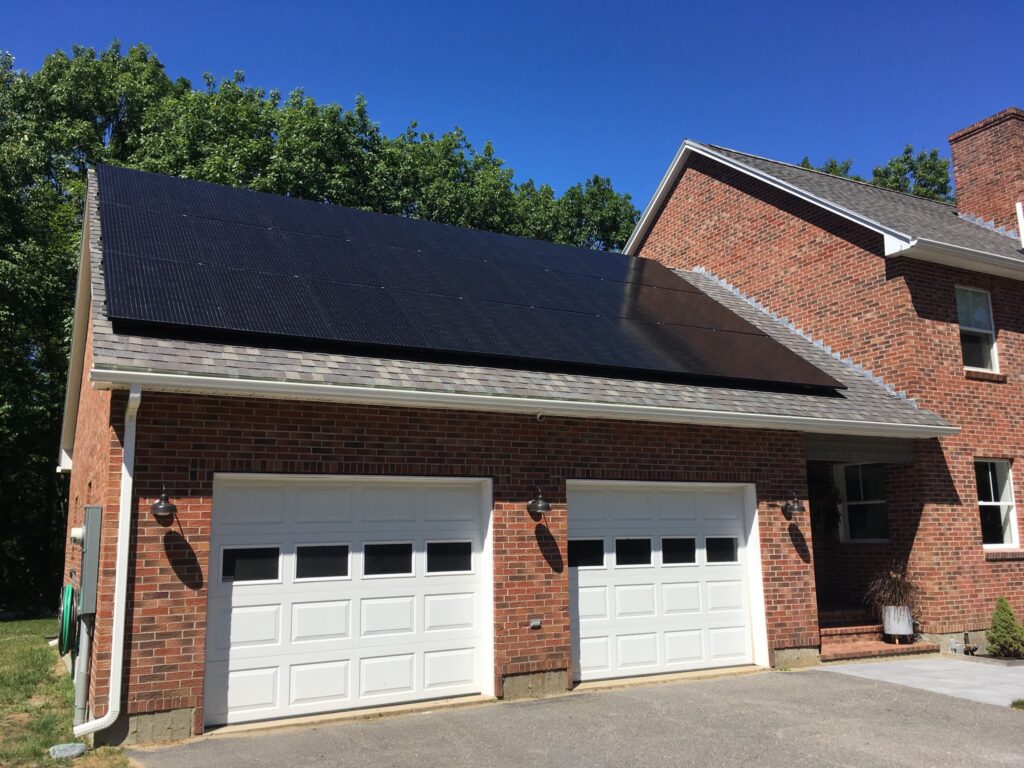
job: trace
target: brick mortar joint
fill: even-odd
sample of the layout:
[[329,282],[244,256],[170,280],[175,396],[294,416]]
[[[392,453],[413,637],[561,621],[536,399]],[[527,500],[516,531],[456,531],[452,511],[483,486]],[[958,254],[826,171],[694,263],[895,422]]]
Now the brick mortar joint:
[[905,401],[917,409],[919,404],[903,390],[897,390],[894,385],[889,383],[849,357],[843,357],[822,340],[814,337],[787,318],[769,309],[756,299],[742,291],[736,286],[701,266],[697,266],[692,271],[705,276],[714,281],[723,288],[744,301],[757,310],[827,353],[855,373],[883,389],[890,395]]

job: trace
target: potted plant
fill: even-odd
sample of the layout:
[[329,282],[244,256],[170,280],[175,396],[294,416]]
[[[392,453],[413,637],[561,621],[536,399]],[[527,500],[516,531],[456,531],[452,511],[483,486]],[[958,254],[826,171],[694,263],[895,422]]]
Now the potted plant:
[[882,620],[883,634],[896,638],[897,644],[900,637],[908,637],[912,640],[914,635],[913,614],[916,604],[918,588],[908,573],[906,563],[894,563],[890,568],[876,575],[868,585],[865,595],[865,601]]

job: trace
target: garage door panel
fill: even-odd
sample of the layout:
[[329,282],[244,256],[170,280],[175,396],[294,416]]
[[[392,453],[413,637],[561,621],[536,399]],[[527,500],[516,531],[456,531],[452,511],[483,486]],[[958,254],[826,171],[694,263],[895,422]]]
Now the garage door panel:
[[[484,688],[482,664],[490,639],[483,636],[484,577],[491,569],[483,560],[488,521],[480,482],[435,483],[406,480],[316,480],[280,478],[261,481],[215,481],[207,644],[206,719],[209,724],[239,722],[477,692]],[[225,547],[278,548],[278,578],[274,581],[225,581],[220,564]],[[365,551],[378,544],[405,544],[402,554],[375,547],[373,554],[378,573],[364,573]],[[427,574],[427,545],[431,542],[454,543],[460,546],[434,547],[430,566],[438,572]],[[260,567],[260,555],[249,556],[245,579]],[[334,547],[330,552],[302,547]]]
[[[746,573],[744,491],[734,486],[726,488],[658,487],[624,484],[583,488],[570,486],[568,496],[568,530],[570,542],[598,541],[605,554],[604,567],[598,567],[582,543],[576,545],[577,558],[569,571],[571,627],[574,650],[574,676],[583,680],[748,663],[753,659],[748,578]],[[649,558],[645,541],[651,544]]]
[[665,661],[667,665],[694,664],[705,661],[704,640],[704,633],[700,628],[691,630],[670,631],[664,633]]
[[348,659],[290,665],[289,703],[294,706],[306,707],[343,706],[350,698],[351,684],[350,677],[352,667]]
[[476,595],[472,593],[455,593],[453,594],[432,594],[424,596],[424,631],[428,632],[473,629],[476,623],[477,608],[476,603]]
[[351,600],[333,600],[326,601],[292,602],[291,641],[295,643],[321,643],[327,641],[347,640],[351,637],[350,617],[351,611]]
[[616,618],[650,617],[656,615],[655,584],[636,584],[634,585],[619,585],[614,588],[615,609],[614,614]]
[[477,667],[477,659],[475,647],[457,649],[449,649],[424,653],[423,667],[424,671],[424,678],[423,687],[427,690],[449,689],[453,687],[472,685]]

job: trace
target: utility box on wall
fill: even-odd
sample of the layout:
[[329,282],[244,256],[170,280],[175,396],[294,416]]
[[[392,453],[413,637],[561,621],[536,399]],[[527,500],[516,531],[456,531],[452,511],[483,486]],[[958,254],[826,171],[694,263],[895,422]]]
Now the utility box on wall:
[[100,536],[102,513],[102,507],[97,505],[84,507],[84,520],[82,534],[82,546],[83,550],[79,591],[79,602],[78,611],[79,615],[96,614],[96,596],[98,580]]

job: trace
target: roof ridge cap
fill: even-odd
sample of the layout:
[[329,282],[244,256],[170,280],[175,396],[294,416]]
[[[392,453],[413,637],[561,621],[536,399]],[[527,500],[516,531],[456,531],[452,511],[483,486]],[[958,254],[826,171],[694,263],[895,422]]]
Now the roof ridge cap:
[[809,168],[799,165],[723,146],[700,142],[694,142],[706,147],[734,152],[738,154],[808,172],[819,174],[827,177],[857,184],[876,190],[908,197],[945,206],[956,210],[956,205],[952,202],[933,199],[907,192],[880,187],[870,182],[828,173],[815,168]]
[[705,276],[736,297],[744,301],[755,309],[828,354],[858,375],[885,390],[889,395],[905,401],[915,408],[919,408],[918,403],[903,390],[897,390],[893,384],[888,383],[861,364],[855,362],[849,357],[843,357],[822,340],[815,338],[787,318],[772,311],[728,281],[711,272],[702,266],[698,266],[691,270],[674,270],[682,274],[693,273]]

